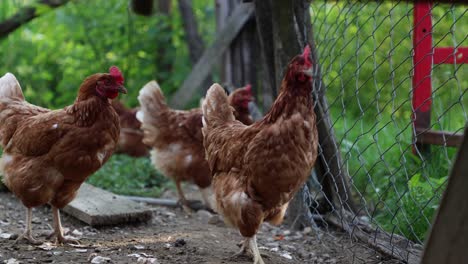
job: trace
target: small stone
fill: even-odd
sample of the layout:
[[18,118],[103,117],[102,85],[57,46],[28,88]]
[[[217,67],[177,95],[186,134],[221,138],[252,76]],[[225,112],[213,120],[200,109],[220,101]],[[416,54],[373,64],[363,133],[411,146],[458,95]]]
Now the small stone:
[[89,250],[85,249],[75,249],[74,253],[75,252],[80,253],[85,253]]
[[109,257],[95,256],[91,259],[90,263],[91,262],[93,264],[110,263],[111,261],[111,259]]
[[303,231],[301,232],[304,234],[308,234],[312,232],[312,228],[310,227],[305,227]]
[[84,234],[80,231],[76,229],[72,231],[71,235],[75,236],[76,237],[82,237],[83,235]]
[[155,258],[150,258],[140,257],[137,259],[137,263],[140,264],[159,264],[159,261]]
[[26,251],[34,251],[35,250],[34,246],[30,245],[29,244],[26,248]]
[[283,233],[284,236],[287,236],[291,234],[291,231],[289,230],[284,230]]
[[214,215],[212,214],[206,210],[200,210],[196,212],[197,216],[201,219],[204,220],[208,220]]
[[282,257],[290,260],[292,259],[292,257],[289,252],[285,252],[279,255]]
[[3,262],[6,264],[18,264],[20,263],[17,259],[11,258]]
[[277,247],[273,248],[268,249],[272,252],[278,252],[279,250],[279,248]]
[[142,250],[145,249],[145,246],[141,245],[134,245],[134,248],[138,250]]
[[290,250],[295,251],[296,249],[297,248],[291,245],[282,245],[282,247]]
[[13,234],[7,233],[1,233],[0,236],[1,239],[10,239],[12,235]]
[[219,215],[214,215],[208,220],[208,224],[215,225],[223,225],[224,223],[224,222]]
[[264,245],[271,248],[278,247],[279,247],[279,243],[277,242],[273,242],[269,243],[267,243]]
[[177,239],[174,244],[175,247],[181,247],[186,245],[186,241],[183,239]]
[[57,247],[56,245],[49,242],[46,242],[42,244],[36,247],[46,251],[49,251]]

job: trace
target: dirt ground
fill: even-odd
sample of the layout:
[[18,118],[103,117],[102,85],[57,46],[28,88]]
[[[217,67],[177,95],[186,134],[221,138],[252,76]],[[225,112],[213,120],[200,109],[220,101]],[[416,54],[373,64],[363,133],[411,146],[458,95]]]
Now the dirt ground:
[[[189,217],[181,210],[158,207],[154,207],[153,219],[149,222],[133,225],[93,228],[63,213],[62,222],[69,234],[80,238],[81,246],[62,245],[58,246],[48,242],[38,246],[29,245],[24,242],[13,244],[14,240],[24,227],[25,219],[25,210],[21,203],[10,193],[0,191],[0,263],[149,263],[203,263],[244,264],[252,263],[252,259],[248,257],[233,259],[227,258],[239,250],[236,244],[242,239],[236,230],[228,228],[216,217],[205,211],[200,211]],[[329,229],[320,235],[309,229],[299,232],[293,231],[264,224],[258,235],[258,243],[265,263],[284,264],[307,263],[400,263],[383,257],[360,243],[352,241],[347,235]],[[36,238],[45,241],[46,234],[50,232],[51,210],[47,207],[40,207],[33,210],[33,232]],[[172,192],[165,196],[174,196]]]

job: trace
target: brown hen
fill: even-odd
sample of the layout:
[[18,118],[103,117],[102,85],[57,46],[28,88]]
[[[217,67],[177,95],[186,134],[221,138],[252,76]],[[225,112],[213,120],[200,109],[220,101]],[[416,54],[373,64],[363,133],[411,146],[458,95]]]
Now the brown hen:
[[92,75],[84,80],[79,89],[77,98],[73,105],[57,110],[51,110],[32,105],[25,101],[20,85],[13,74],[8,73],[0,79],[0,143],[4,150],[3,154],[0,160],[0,169],[3,173],[5,185],[20,199],[27,209],[26,226],[24,234],[19,237],[34,243],[39,243],[32,237],[31,228],[32,208],[46,204],[52,205],[54,232],[50,235],[60,242],[73,242],[73,239],[64,237],[60,219],[59,210],[73,200],[81,184],[104,164],[112,154],[118,141],[119,131],[119,118],[109,102],[121,93],[127,93],[123,85],[123,77],[117,67],[111,67],[110,73],[100,73]]
[[125,154],[134,157],[139,157],[148,156],[149,152],[149,147],[143,143],[143,132],[140,128],[142,123],[136,119],[136,114],[139,108],[135,108],[131,109],[127,108],[123,103],[117,100],[113,100],[112,105],[116,111],[119,117],[121,127],[120,132],[119,141],[117,146],[116,153]]
[[[144,132],[144,137],[143,142],[152,147],[151,154],[152,164],[165,175],[175,181],[180,201],[184,209],[187,213],[191,212],[187,201],[181,187],[181,182],[186,181],[192,181],[200,188],[204,202],[207,207],[211,208],[210,195],[211,175],[208,164],[205,158],[205,152],[203,146],[203,138],[201,130],[202,126],[202,112],[200,108],[197,108],[186,111],[172,109],[167,106],[164,96],[157,82],[151,81],[140,90],[139,98],[141,109],[137,114],[137,118],[142,122],[142,129]],[[248,124],[253,122],[248,112],[248,104],[252,99],[251,87],[246,87],[235,90],[230,96],[230,101],[239,111],[239,118]]]
[[216,210],[223,215],[226,222],[238,229],[245,240],[241,251],[236,255],[245,253],[246,249],[250,248],[254,256],[254,263],[264,263],[259,253],[256,241],[256,234],[261,224],[265,221],[275,224],[281,224],[289,202],[300,187],[304,184],[310,173],[317,156],[318,137],[312,99],[312,64],[310,58],[310,48],[306,47],[303,54],[297,56],[289,63],[278,97],[265,117],[260,121],[248,126],[236,121],[227,96],[221,86],[215,84],[209,89],[203,105],[204,125],[202,130],[204,137],[204,144],[209,165],[213,175],[212,187],[215,194]]

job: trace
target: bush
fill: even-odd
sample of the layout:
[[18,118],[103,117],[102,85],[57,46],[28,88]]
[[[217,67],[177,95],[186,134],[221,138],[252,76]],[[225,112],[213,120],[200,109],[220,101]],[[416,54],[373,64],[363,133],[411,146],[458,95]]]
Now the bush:
[[119,154],[117,154],[112,156],[106,164],[97,172],[88,179],[88,182],[93,185],[110,191],[119,194],[128,195],[151,196],[160,196],[163,191],[171,186],[172,182],[167,178],[157,171],[156,171],[148,158],[135,158]]

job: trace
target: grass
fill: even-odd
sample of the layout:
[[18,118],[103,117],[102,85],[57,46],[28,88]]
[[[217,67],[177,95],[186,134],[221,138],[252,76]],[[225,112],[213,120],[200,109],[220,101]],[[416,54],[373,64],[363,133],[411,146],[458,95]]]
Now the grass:
[[90,184],[110,191],[118,194],[144,196],[159,197],[167,188],[174,188],[172,182],[158,171],[156,171],[148,158],[135,158],[124,155],[114,154],[102,168],[87,180]]
[[422,159],[412,153],[411,145],[412,135],[412,129],[408,119],[403,118],[391,120],[379,119],[343,118],[336,120],[335,129],[345,164],[351,179],[355,196],[363,206],[362,212],[370,217],[372,222],[391,233],[395,232],[419,243],[423,242],[441,198],[456,149],[437,146],[431,146],[431,153]]

